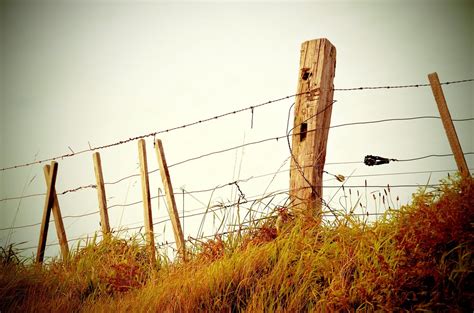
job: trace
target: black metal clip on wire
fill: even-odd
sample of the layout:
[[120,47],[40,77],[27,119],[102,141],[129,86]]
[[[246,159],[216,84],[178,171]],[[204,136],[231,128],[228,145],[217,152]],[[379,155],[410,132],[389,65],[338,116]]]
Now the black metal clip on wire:
[[364,164],[368,166],[372,166],[376,165],[387,164],[391,161],[397,161],[399,160],[380,157],[381,156],[366,155],[364,159]]

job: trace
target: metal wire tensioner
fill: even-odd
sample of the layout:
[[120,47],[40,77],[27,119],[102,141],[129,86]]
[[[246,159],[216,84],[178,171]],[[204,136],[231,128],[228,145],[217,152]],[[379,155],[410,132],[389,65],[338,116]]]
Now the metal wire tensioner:
[[388,164],[391,161],[399,161],[396,159],[391,159],[378,156],[368,155],[364,157],[364,164],[368,166],[372,166],[384,164]]

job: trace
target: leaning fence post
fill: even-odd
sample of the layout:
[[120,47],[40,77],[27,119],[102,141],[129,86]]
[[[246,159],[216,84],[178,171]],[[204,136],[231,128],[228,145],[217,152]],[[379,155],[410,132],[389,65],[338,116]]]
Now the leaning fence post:
[[290,171],[290,197],[294,212],[304,215],[309,214],[318,217],[321,213],[322,197],[322,180],[326,154],[326,148],[331,117],[333,98],[333,80],[335,75],[336,57],[336,48],[326,39],[318,39],[304,42],[301,47],[300,66],[297,91],[294,112],[294,125],[292,139],[292,155]]
[[94,168],[96,179],[97,187],[98,199],[100,210],[100,215],[102,231],[105,237],[110,234],[110,227],[107,208],[106,195],[103,176],[100,156],[99,152],[95,152],[93,155]]
[[469,170],[453,123],[451,117],[444,94],[437,74],[436,72],[435,72],[428,75],[433,94],[436,101],[445,131],[448,138],[449,143],[453,152],[454,156],[458,169],[462,176],[466,177],[470,176]]
[[151,203],[150,191],[149,184],[148,171],[146,151],[145,140],[141,138],[138,142],[139,152],[140,169],[142,189],[142,193],[144,208],[145,229],[146,235],[147,244],[148,244],[152,261],[156,260],[155,253],[154,235],[153,230],[153,225]]
[[36,258],[36,263],[42,263],[44,259],[44,254],[45,250],[50,217],[51,211],[54,201],[54,191],[58,168],[57,162],[52,161],[48,176],[46,181],[47,187],[43,212],[42,222],[40,232]]
[[156,139],[155,147],[157,154],[161,177],[165,191],[168,207],[168,209],[173,229],[178,252],[184,261],[186,260],[186,255],[184,237],[181,226],[174,196],[173,189],[169,172],[166,160],[162,143],[161,139]]
[[[67,238],[63,222],[58,199],[54,186],[52,189],[54,200],[53,199],[52,211],[53,215],[58,239],[60,246],[63,261],[66,261],[68,259],[69,253]],[[43,169],[44,169],[44,174],[46,183],[48,183],[48,179],[50,171],[50,165],[45,165]]]

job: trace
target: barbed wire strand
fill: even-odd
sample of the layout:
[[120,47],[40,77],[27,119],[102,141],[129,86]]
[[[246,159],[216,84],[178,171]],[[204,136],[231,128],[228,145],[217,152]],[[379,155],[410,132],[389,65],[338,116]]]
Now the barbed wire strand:
[[[259,144],[274,140],[277,141],[284,138],[287,138],[288,135],[272,137],[239,145],[203,154],[183,160],[173,164],[169,165],[169,168],[175,167],[183,164],[218,154],[223,153],[242,148],[247,146]],[[432,116],[418,116],[414,117],[396,118],[379,120],[363,121],[341,124],[330,126],[329,129],[333,128],[337,128],[350,126],[357,125],[370,124],[395,121],[404,121],[422,119],[433,118],[440,119],[440,117]],[[132,174],[120,179],[110,183],[104,183],[107,185],[112,185],[120,182],[126,179],[140,176],[140,174]],[[364,163],[358,161],[351,161],[347,162],[342,162],[344,163],[336,162],[333,163],[329,162],[325,165],[349,164]],[[465,119],[453,119],[453,121],[470,121],[474,120],[474,118],[469,118]],[[313,129],[309,130],[305,133],[310,133],[315,131],[325,129],[320,127]],[[160,170],[156,169],[155,170],[149,171],[148,174],[152,174]]]
[[[230,205],[218,204],[220,205],[215,205],[209,208],[204,212],[197,213],[184,216],[186,218],[198,216],[210,213],[228,208],[250,202],[254,202],[256,199],[250,199],[243,201],[239,201]],[[67,240],[67,242],[72,242],[92,238],[102,237],[103,235],[96,232],[94,233]],[[112,232],[127,232],[131,230],[141,229],[145,226],[141,225],[140,226],[132,227],[121,228],[117,230],[113,230]],[[276,191],[278,192],[273,192],[266,195],[259,195],[253,197],[259,197],[263,196],[264,197],[259,199],[262,200],[268,197],[273,196],[276,194],[287,194],[287,191]],[[154,226],[170,221],[170,218],[166,218],[164,219],[153,223]],[[17,249],[21,251],[37,248],[37,246],[31,246],[29,247]],[[46,247],[57,246],[61,243],[57,242],[46,244]],[[167,243],[168,244],[172,244],[175,242]]]
[[[396,174],[401,175],[401,174],[420,173],[426,173],[444,171],[455,171],[453,170],[439,170],[437,171],[409,172],[402,172],[389,174],[371,175],[358,175],[353,177],[356,177],[394,175]],[[454,155],[452,154],[442,154],[434,155],[435,154],[408,159],[398,159],[398,161],[407,161],[418,160],[427,158],[432,157],[445,157]],[[13,200],[17,200],[27,198],[40,196],[44,196],[46,194],[42,193],[40,194],[33,194],[15,197],[12,197],[0,199],[0,202],[5,201]],[[279,171],[256,176],[252,176],[246,179],[241,179],[236,182],[246,182],[249,180],[272,175],[282,172],[287,172],[291,170],[291,167],[290,169]],[[234,184],[234,182],[226,183],[215,187],[196,191],[191,191],[186,193],[200,193],[210,191],[224,187]],[[74,192],[91,187],[96,189],[96,185],[87,185],[67,190],[58,194],[59,195],[63,195],[70,192]],[[342,162],[329,162],[324,165],[327,165],[354,164],[363,163],[359,161],[344,161]],[[129,206],[134,205],[141,202],[136,202],[124,205],[113,205],[108,208],[119,206]],[[464,154],[467,155],[473,154],[472,152],[468,152]],[[309,167],[313,167],[311,166],[306,166],[302,168]],[[154,197],[150,199],[155,199],[158,197]],[[292,168],[296,170],[296,167]],[[164,195],[160,196],[164,198]]]
[[[245,201],[241,201],[233,204],[227,207],[244,204],[254,201],[264,196],[263,200],[264,199],[271,196],[276,195],[273,193],[266,194],[268,195],[263,194],[254,196]],[[36,223],[24,225],[4,228],[0,228],[0,231],[5,231],[10,230],[27,228],[31,227],[40,226],[41,222]],[[63,219],[74,218],[79,218],[88,216],[96,214],[99,214],[99,210],[87,213],[75,215],[67,215],[63,216]],[[387,186],[381,185],[349,185],[344,188],[384,188]],[[390,188],[412,188],[419,187],[422,185],[412,184],[400,184],[398,185],[390,185]],[[108,207],[108,209],[115,207],[126,207],[136,205],[142,203],[142,200],[126,204],[119,204]],[[327,185],[321,187],[324,188],[331,189],[336,188],[341,188],[341,186],[336,186]],[[212,190],[213,189],[206,189],[204,190],[191,191],[188,193],[197,193],[205,191]],[[221,188],[227,186],[235,185],[235,181],[227,184],[219,186]],[[201,208],[187,211],[188,213],[199,210],[206,209],[203,207]],[[280,190],[281,194],[286,193],[288,194],[291,190]],[[162,195],[156,196],[150,198],[151,200],[156,199],[159,197],[163,197],[166,195]],[[440,184],[432,184],[427,187],[435,187]],[[211,207],[220,207],[220,204],[218,204]],[[48,223],[52,223],[55,221],[51,219]],[[188,216],[184,216],[185,218],[195,216],[195,215]],[[169,217],[166,221],[170,221]],[[302,187],[305,188],[311,188],[309,187]],[[202,213],[196,215],[202,215]]]
[[[413,88],[426,87],[430,86],[429,82],[424,84],[418,84],[398,85],[376,86],[353,87],[349,88],[335,88],[332,90],[337,91],[357,91],[366,90],[387,89],[396,89]],[[474,81],[474,79],[466,79],[462,80],[450,81],[441,83],[441,85],[446,85],[470,82]]]
[[[257,179],[270,176],[275,176],[279,174],[285,173],[290,171],[292,169],[287,169],[285,170],[280,170],[275,172],[263,174],[255,176],[251,176],[244,179],[240,179],[236,181],[218,185],[214,187],[210,188],[201,189],[197,190],[185,191],[185,193],[192,197],[197,201],[199,200],[193,196],[194,194],[210,192],[230,186],[234,185],[236,183],[245,183]],[[459,171],[456,169],[446,169],[442,170],[435,170],[403,172],[386,173],[372,174],[367,174],[351,175],[351,178],[366,177],[388,176],[399,175],[419,174],[446,173],[454,172]],[[110,207],[123,206],[129,206],[137,204],[143,201],[138,201],[124,205],[114,205]],[[184,212],[188,213],[196,211],[201,210],[207,206],[200,208],[191,210],[187,210]],[[165,195],[159,195],[151,198],[151,200],[161,197],[165,197]],[[125,226],[139,223],[143,222],[138,222],[130,224],[125,225]],[[164,217],[161,217],[155,217],[154,220]],[[98,211],[92,212],[97,214],[100,212]],[[199,201],[201,204],[205,205],[205,204]],[[173,194],[178,194],[178,191]],[[474,170],[474,169],[469,169],[470,171]],[[335,180],[334,178],[330,180]]]
[[[1,168],[0,171],[4,171],[43,163],[71,157],[85,153],[104,149],[124,144],[133,141],[150,137],[154,137],[159,134],[172,132],[173,131],[186,128],[212,121],[231,115],[234,115],[248,110],[252,111],[257,108],[270,104],[282,101],[302,95],[314,92],[313,90],[307,92],[292,94],[271,100],[232,111],[224,113],[178,126],[158,131],[121,140],[113,143],[95,147],[90,147],[86,149],[57,156],[17,165]],[[409,88],[430,86],[430,84],[413,84],[409,85],[379,86],[354,87],[350,88],[334,88],[334,91],[349,91],[377,89],[394,89]],[[441,83],[441,85],[446,85],[462,83],[474,81],[474,79],[466,79],[462,80],[450,81]]]
[[[199,237],[200,238],[192,238],[190,235],[185,242],[189,242],[192,240],[200,240],[219,236],[232,233],[237,232],[248,229],[257,230],[258,228],[250,228],[252,227],[245,228],[239,227],[241,228],[237,229]],[[397,211],[394,209],[390,209],[383,212],[367,213],[347,213],[344,215],[355,216],[377,216],[384,215],[391,212],[388,211]],[[102,237],[101,234],[94,233],[86,236],[68,240],[68,242],[86,239],[91,239],[95,237]],[[121,231],[126,232],[132,230],[139,229],[143,229],[144,226],[136,226],[138,227],[127,228],[112,232],[119,232]],[[245,221],[241,223],[243,225],[247,223],[254,222],[257,220],[264,220],[278,217],[274,215],[246,222]],[[158,243],[157,246],[158,248],[175,244],[175,242],[167,242]],[[322,213],[322,217],[335,217],[335,214]],[[54,243],[48,244],[45,246],[50,246],[59,245],[59,241]],[[18,250],[25,250],[29,249],[38,248],[35,246],[33,247],[23,248]],[[165,221],[165,220],[158,222],[152,225],[157,225]],[[438,185],[429,185],[426,187],[433,187]],[[222,209],[228,207],[226,206],[219,208]],[[227,225],[228,227],[232,227],[232,225]],[[200,214],[207,213],[208,212],[204,212]],[[386,186],[380,186],[385,188]],[[157,234],[154,235],[157,236]]]
[[77,152],[73,152],[54,157],[49,158],[3,168],[0,169],[0,171],[4,171],[33,165],[70,157],[88,152],[100,150],[124,144],[133,141],[150,137],[154,137],[159,134],[167,133],[181,129],[188,128],[197,125],[216,120],[230,115],[234,115],[239,113],[261,107],[270,104],[293,98],[297,96],[309,93],[310,91],[307,92],[292,94],[282,97],[274,99],[237,110],[231,111],[210,117],[185,124],[158,131],[121,140],[113,143],[95,147],[89,147],[89,149],[82,150]]
[[[175,167],[190,162],[210,156],[242,148],[243,147],[263,143],[270,141],[282,139],[288,137],[284,135],[285,136],[272,137],[261,140],[239,145],[224,149],[211,152],[186,159],[170,165],[169,167]],[[350,126],[372,124],[397,121],[404,121],[424,119],[440,119],[440,116],[418,116],[414,117],[409,117],[385,119],[353,122],[335,125],[329,127],[330,129]],[[94,184],[91,184],[69,189],[56,194],[61,196],[71,192],[74,192],[87,189],[94,189],[98,187]],[[0,199],[0,202],[12,200],[17,200],[32,197],[44,196],[46,193],[37,193],[23,196],[9,197]],[[105,182],[104,185],[114,185],[131,178],[140,176],[140,174],[132,174],[111,182]],[[364,163],[361,161],[350,161],[346,162],[329,162],[324,165],[353,164]],[[453,119],[453,121],[461,122],[474,120],[474,118],[466,118],[462,119]],[[315,129],[309,130],[305,133],[309,133],[314,131],[324,129],[322,128],[317,128]],[[156,169],[155,170],[149,171],[148,174],[152,174],[160,170]],[[421,159],[426,158],[424,155]]]

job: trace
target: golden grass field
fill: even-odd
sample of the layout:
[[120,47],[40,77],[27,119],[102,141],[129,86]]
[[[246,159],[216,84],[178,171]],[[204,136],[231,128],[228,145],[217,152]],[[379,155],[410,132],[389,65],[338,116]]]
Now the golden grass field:
[[443,181],[438,190],[420,190],[414,196],[411,204],[390,212],[375,222],[369,223],[358,217],[340,214],[338,222],[321,224],[313,218],[295,219],[283,209],[280,213],[283,224],[277,231],[274,219],[269,219],[258,227],[241,235],[216,239],[194,246],[188,263],[171,262],[165,257],[159,257],[154,265],[149,264],[145,249],[138,239],[126,240],[115,237],[96,243],[92,240],[84,247],[73,252],[67,261],[54,260],[42,266],[20,259],[11,247],[3,248],[0,261],[0,312],[255,312],[420,311],[469,312],[474,311],[474,257],[474,182],[472,178],[461,179],[452,177]]

